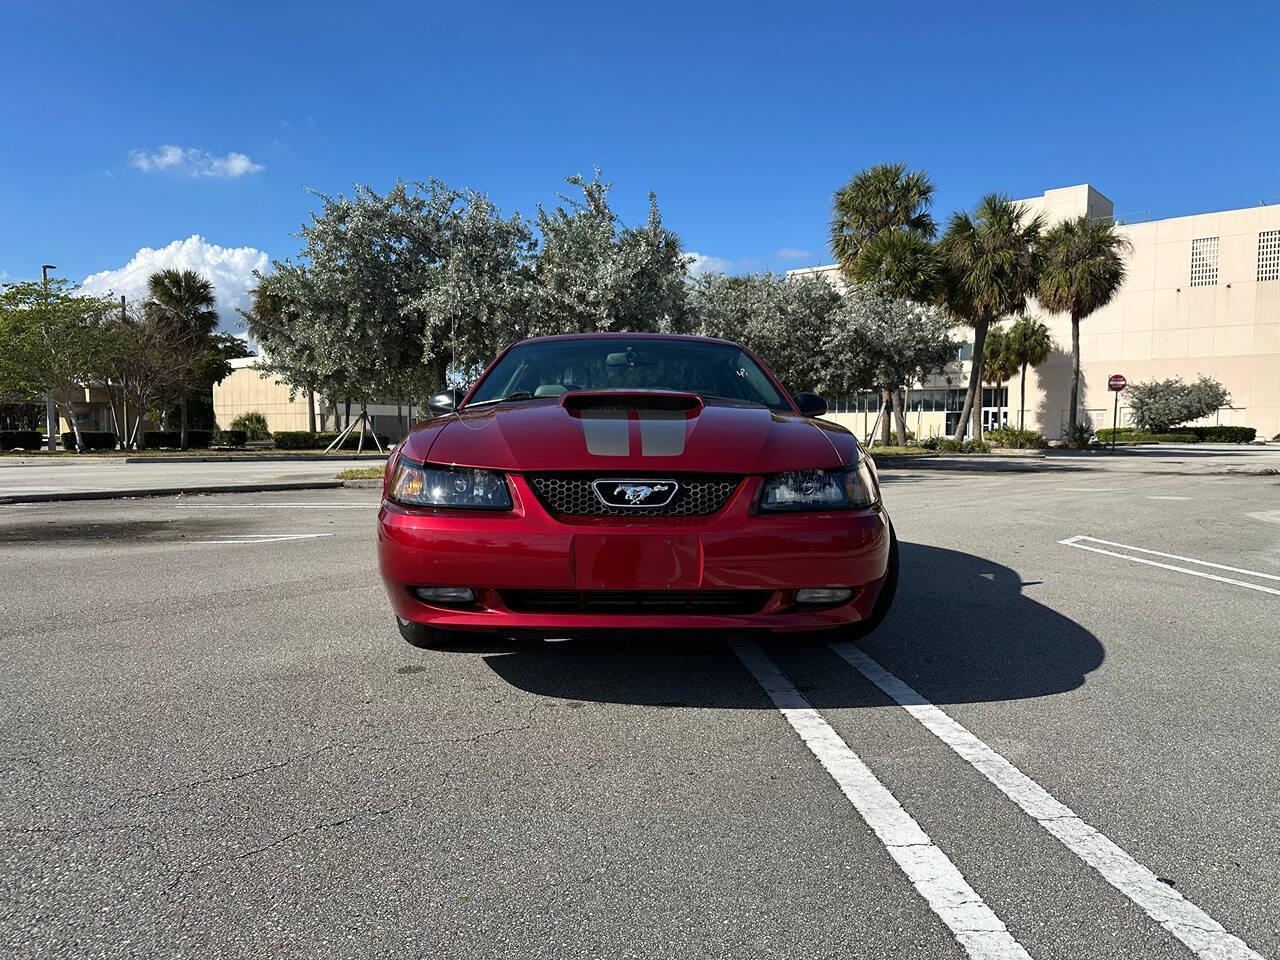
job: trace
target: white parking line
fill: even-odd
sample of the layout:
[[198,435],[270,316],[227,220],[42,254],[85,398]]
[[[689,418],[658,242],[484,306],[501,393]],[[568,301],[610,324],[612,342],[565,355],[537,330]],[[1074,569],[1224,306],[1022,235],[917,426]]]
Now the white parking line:
[[334,536],[330,533],[313,533],[315,534],[257,535],[250,534],[242,535],[230,535],[226,538],[214,540],[194,541],[199,544],[253,544],[274,543],[288,541],[320,538]]
[[1219,923],[1172,888],[1160,882],[1157,876],[1059,801],[1028,776],[936,706],[849,642],[831,643],[831,648],[912,715],[916,720],[973,767],[1060,842],[1203,960],[1263,960],[1244,941],[1226,931]]
[[1083,535],[1077,535],[1058,541],[1060,544],[1159,568],[1182,573],[1269,594],[1280,596],[1280,589],[1155,561],[1089,545],[1095,543],[1212,568],[1259,578],[1280,582],[1280,576],[1244,569],[1113,542]]
[[856,754],[784,676],[755,643],[735,642],[731,647],[873,831],[931,909],[952,932],[966,952],[976,960],[1030,960],[1026,950],[1013,938],[1003,923],[970,886],[964,877]]
[[1147,495],[1146,498],[1148,499],[1164,501],[1187,501],[1193,498],[1185,496],[1155,495]]

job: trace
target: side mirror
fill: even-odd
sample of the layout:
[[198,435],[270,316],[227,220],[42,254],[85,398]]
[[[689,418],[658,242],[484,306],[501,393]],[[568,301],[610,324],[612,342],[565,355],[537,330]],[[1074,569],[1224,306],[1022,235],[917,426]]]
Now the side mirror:
[[428,398],[426,405],[428,409],[434,417],[444,416],[453,412],[465,395],[466,391],[460,388],[449,388],[434,394]]
[[793,399],[802,415],[812,417],[819,417],[826,413],[828,408],[826,400],[818,394],[806,391],[796,393]]

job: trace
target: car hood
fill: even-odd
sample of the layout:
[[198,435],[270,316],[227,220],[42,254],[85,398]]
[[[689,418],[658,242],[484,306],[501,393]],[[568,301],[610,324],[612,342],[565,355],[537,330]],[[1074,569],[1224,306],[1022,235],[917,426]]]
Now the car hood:
[[[850,432],[836,424],[758,407],[706,403],[691,395],[569,394],[562,398],[538,399],[481,407],[428,422],[405,441],[403,455],[416,460],[510,471],[667,471],[756,474],[807,468],[835,468],[853,459],[857,444]],[[688,398],[684,410],[670,399],[674,396]]]

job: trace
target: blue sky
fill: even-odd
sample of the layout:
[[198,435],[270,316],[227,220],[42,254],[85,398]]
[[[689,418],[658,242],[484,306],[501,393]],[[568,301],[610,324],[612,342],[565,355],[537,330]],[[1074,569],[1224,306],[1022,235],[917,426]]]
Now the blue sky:
[[1276,70],[1280,4],[1112,3],[1101,4],[594,3],[172,3],[7,5],[0,73],[0,270],[9,280],[36,277],[45,261],[73,280],[112,270],[101,282],[120,292],[162,259],[207,268],[232,301],[236,279],[263,260],[296,253],[295,229],[315,203],[303,188],[339,193],[358,181],[383,190],[396,178],[434,177],[487,191],[507,211],[553,202],[564,175],[598,166],[614,184],[613,203],[629,223],[642,219],[650,188],[687,248],[737,271],[824,261],[829,195],[852,172],[875,161],[900,160],[926,168],[937,182],[941,216],[995,189],[1020,197],[1087,180],[1114,200],[1117,211],[1149,211],[1157,217],[1244,206],[1280,195],[1280,76]]

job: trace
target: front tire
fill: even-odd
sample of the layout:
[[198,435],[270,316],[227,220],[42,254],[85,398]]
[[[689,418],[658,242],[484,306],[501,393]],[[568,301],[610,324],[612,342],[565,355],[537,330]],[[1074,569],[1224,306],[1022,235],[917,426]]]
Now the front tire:
[[875,604],[867,618],[840,628],[838,632],[840,639],[853,640],[864,638],[877,629],[886,617],[892,605],[897,590],[899,575],[899,547],[897,538],[891,521],[887,521],[889,526],[890,544],[886,575]]
[[455,639],[456,635],[452,632],[435,628],[429,625],[396,617],[396,621],[398,629],[403,639],[411,645],[418,648],[429,649],[445,644]]

